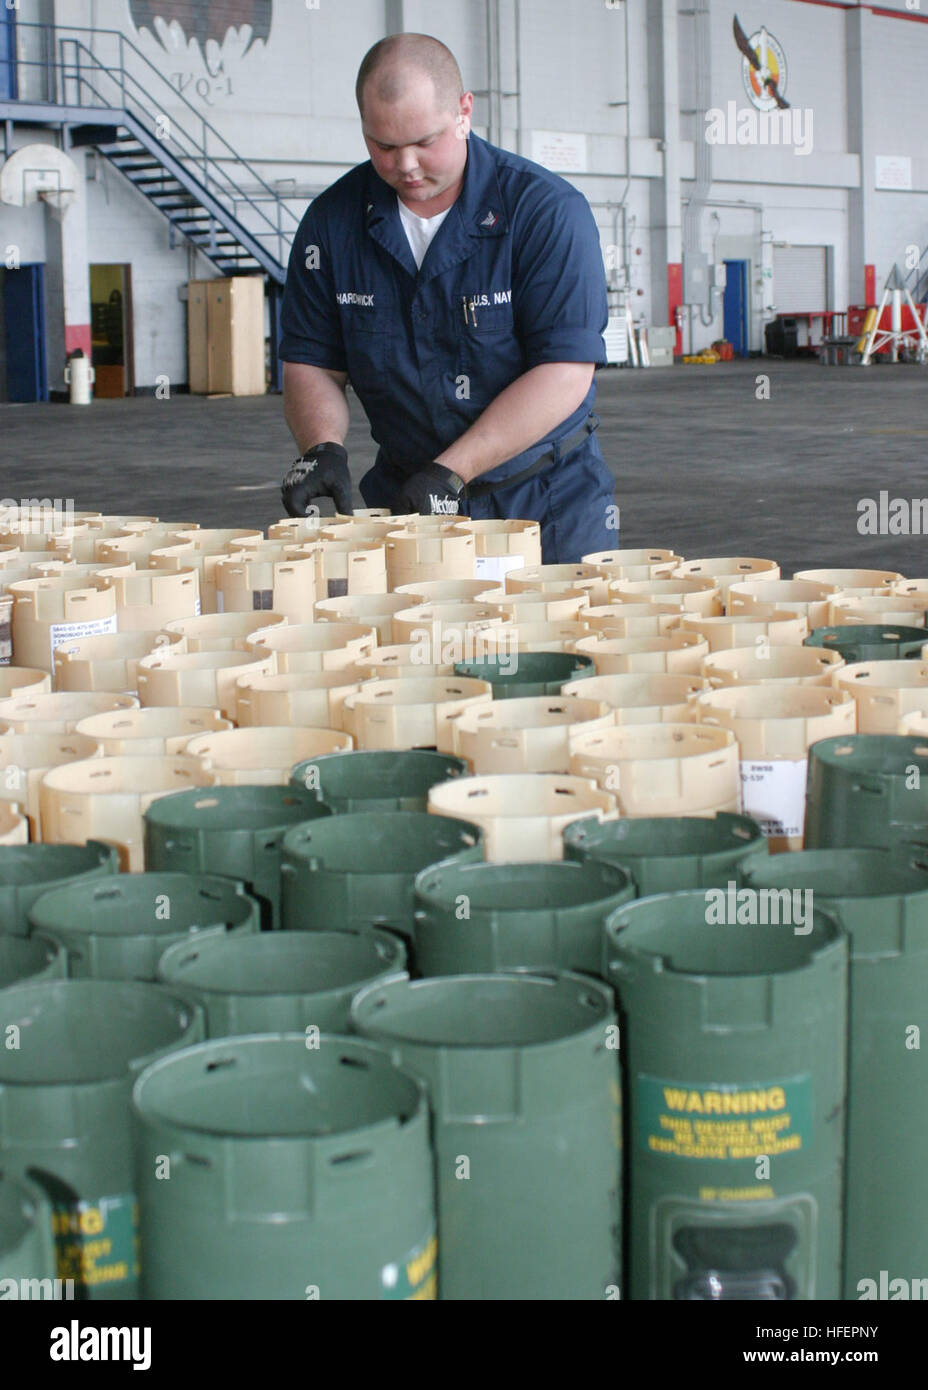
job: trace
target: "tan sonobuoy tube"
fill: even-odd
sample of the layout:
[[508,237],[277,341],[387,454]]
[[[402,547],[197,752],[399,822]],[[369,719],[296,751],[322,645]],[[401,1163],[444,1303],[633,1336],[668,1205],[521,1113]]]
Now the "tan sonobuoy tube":
[[319,573],[319,562],[316,553],[299,554],[297,547],[277,547],[257,557],[262,547],[256,545],[217,562],[214,572],[217,612],[266,610],[285,616],[291,624],[312,620],[314,603],[325,591]]
[[423,581],[453,578],[471,579],[475,577],[476,535],[451,522],[435,518],[423,518],[411,526],[388,533],[385,541],[388,587],[392,592],[401,586]]
[[382,749],[433,748],[449,753],[453,752],[450,720],[472,705],[491,705],[493,697],[490,682],[469,678],[453,676],[447,677],[370,681],[344,701],[346,726],[353,730],[359,749]]
[[87,636],[117,632],[116,597],[114,591],[96,589],[86,576],[65,571],[60,576],[31,579],[12,584],[9,590],[13,597],[12,632],[12,664],[53,672],[53,649],[62,642]]
[[694,719],[693,702],[695,695],[709,689],[709,681],[702,677],[691,675],[625,673],[616,675],[601,675],[565,684],[560,692],[565,696],[603,701],[613,709],[615,723],[621,725],[634,723],[689,722]]
[[429,660],[428,658],[443,656],[440,644],[433,648],[431,643],[405,642],[378,647],[367,657],[358,660],[355,664],[358,681],[373,679],[396,679],[429,676],[454,675],[455,660]]
[[185,639],[179,634],[166,631],[134,631],[67,640],[56,647],[54,655],[55,684],[58,691],[106,691],[116,693],[133,693],[137,691],[137,666],[141,658],[161,649],[183,652],[187,649]]
[[816,625],[822,626],[898,624],[912,626],[925,626],[928,607],[928,596],[923,592],[913,591],[905,594],[896,593],[867,596],[846,596],[840,593],[829,603],[827,621]]
[[710,653],[703,661],[702,672],[712,686],[779,683],[830,685],[833,673],[845,665],[844,660],[838,651],[806,646],[770,646],[759,645]]
[[392,619],[395,612],[415,606],[416,600],[408,594],[386,593],[363,595],[348,595],[340,598],[322,599],[315,604],[313,615],[318,625],[329,623],[351,624],[374,630],[376,644],[387,645],[393,642]]
[[571,774],[593,778],[603,789],[616,795],[620,816],[703,816],[740,811],[740,781],[738,745],[732,732],[722,729],[711,729],[690,723],[657,723],[620,725],[606,730],[580,734],[574,741],[570,763]]
[[779,579],[732,584],[728,590],[727,609],[728,615],[751,617],[751,611],[759,606],[772,605],[776,608],[804,614],[811,630],[829,622],[828,613],[830,601],[841,592],[838,586],[806,580],[790,580]]
[[155,706],[94,715],[80,721],[77,732],[97,741],[103,755],[108,757],[131,756],[160,757],[182,754],[188,740],[200,734],[233,728],[231,721],[222,718],[215,709],[206,707]]
[[215,567],[220,559],[228,558],[234,552],[254,546],[265,540],[261,531],[240,528],[210,529],[189,532],[179,531],[162,546],[150,553],[149,562],[151,568],[175,569],[181,562],[198,570],[200,582],[201,613],[210,614],[217,612],[215,580]]
[[824,568],[798,571],[793,575],[795,580],[806,580],[833,585],[849,596],[872,596],[889,591],[894,584],[904,581],[904,576],[897,572],[869,569],[853,569]]
[[214,775],[218,785],[286,785],[296,764],[312,758],[352,750],[354,739],[346,732],[323,728],[274,726],[252,727],[198,735],[187,742],[185,755],[199,759],[203,767]]
[[809,634],[809,624],[806,615],[764,607],[744,614],[718,617],[703,617],[693,614],[685,614],[680,621],[681,630],[697,632],[708,641],[710,653],[734,648],[765,645],[774,646],[785,645],[800,646]]
[[274,674],[276,670],[274,654],[260,649],[249,652],[203,652],[179,654],[159,652],[140,659],[138,667],[138,686],[139,698],[143,706],[162,705],[188,705],[217,707],[224,718],[235,719],[235,683],[240,676],[247,674],[261,675]]
[[502,774],[526,771],[568,773],[571,751],[580,732],[606,729],[614,725],[614,713],[608,705],[595,699],[543,696],[529,696],[495,701],[490,705],[467,708],[451,722],[453,752],[466,760],[475,774]]
[[102,756],[100,744],[92,738],[76,731],[68,734],[0,733],[0,767],[4,768],[0,781],[0,804],[16,801],[29,820],[30,838],[35,841],[42,840],[40,793],[43,776],[53,767],[71,762],[84,761]]
[[484,601],[500,615],[509,617],[517,627],[526,623],[583,621],[585,611],[590,605],[589,593],[585,590],[576,589],[557,593],[526,591],[519,593],[509,593],[495,597],[489,594],[479,596],[478,601]]
[[188,652],[209,651],[248,650],[246,639],[253,634],[264,629],[272,629],[288,625],[288,620],[284,615],[271,612],[244,612],[211,613],[193,617],[180,618],[166,622],[163,628],[166,632],[182,636],[185,641],[185,648]]
[[480,598],[483,602],[494,596],[506,595],[503,584],[494,585],[489,581],[479,579],[459,579],[424,581],[418,584],[405,585],[394,592],[409,594],[411,604],[472,602]]
[[581,557],[583,562],[597,566],[609,579],[645,580],[670,576],[675,568],[685,561],[671,549],[656,548],[618,549],[590,553]]
[[458,529],[473,533],[475,540],[474,577],[488,582],[504,581],[507,575],[526,567],[541,564],[541,550],[540,527],[539,522],[496,518],[483,520],[465,517],[459,520]]
[[172,619],[196,616],[200,610],[198,571],[191,568],[183,568],[175,571],[139,570],[131,565],[99,569],[93,581],[96,588],[112,589],[116,598],[117,630],[121,632],[158,630]]
[[51,692],[51,677],[48,672],[26,667],[0,666],[0,700],[16,695],[36,695]]
[[29,841],[29,828],[27,818],[20,810],[16,803],[0,801],[0,846],[26,845]]
[[672,632],[667,637],[612,638],[604,632],[594,633],[580,639],[574,644],[574,650],[593,659],[598,675],[634,673],[701,674],[701,664],[709,649],[707,641],[695,633]]
[[293,673],[239,678],[236,687],[236,720],[241,729],[253,726],[300,726],[351,731],[345,723],[344,700],[357,691],[363,678],[361,674],[354,676],[349,667],[343,670]]
[[181,755],[161,757],[108,757],[62,765],[47,772],[41,784],[40,797],[43,841],[51,843],[83,844],[92,839],[117,846],[122,872],[141,872],[144,868],[144,812],[155,799],[175,792],[215,785],[215,777],[195,758]]
[[731,730],[740,745],[743,811],[761,824],[772,852],[802,848],[808,748],[820,739],[856,733],[856,705],[850,693],[816,686],[769,686],[728,686],[694,697],[698,723]]
[[80,721],[94,714],[112,711],[138,709],[139,700],[131,695],[106,692],[76,692],[66,691],[31,695],[15,695],[0,701],[0,721],[8,732],[23,733],[63,734],[73,732]]
[[680,603],[686,610],[708,616],[723,615],[723,602],[720,588],[712,579],[667,577],[653,579],[635,580],[617,579],[610,582],[606,602],[659,602]]
[[488,658],[495,650],[507,654],[514,650],[537,653],[573,651],[575,642],[590,633],[585,622],[568,620],[558,621],[524,621],[520,618],[517,622],[506,624],[500,629],[493,629],[484,633]]
[[[292,674],[349,668],[358,660],[370,655],[377,646],[378,634],[374,624],[332,620],[282,626],[258,630],[245,639],[246,651],[270,652],[275,656],[278,674]],[[334,600],[341,604],[351,600]]]
[[863,734],[895,734],[903,716],[914,711],[928,712],[928,662],[905,659],[853,663],[835,671],[832,680],[833,688],[849,692],[857,703],[857,732]]
[[440,815],[454,817],[479,825],[485,836],[485,857],[487,861],[520,863],[564,859],[563,830],[569,823],[593,815],[600,821],[616,819],[617,811],[614,795],[601,790],[591,779],[555,774],[518,773],[458,778],[432,787],[429,792],[428,811]]
[[687,611],[679,605],[670,603],[612,603],[593,606],[583,611],[583,619],[592,631],[601,632],[609,638],[635,638],[657,636],[666,636],[682,627],[682,620]]
[[570,593],[578,590],[588,592],[590,605],[607,603],[610,580],[598,566],[582,563],[577,565],[565,564],[551,564],[534,566],[513,571],[506,576],[506,591],[513,594],[536,591],[551,594]]

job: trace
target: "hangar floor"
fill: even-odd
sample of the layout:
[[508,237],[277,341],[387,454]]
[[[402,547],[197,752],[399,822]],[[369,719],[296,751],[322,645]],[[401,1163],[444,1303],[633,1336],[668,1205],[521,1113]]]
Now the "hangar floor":
[[[757,359],[708,367],[680,365],[670,370],[601,370],[597,376],[601,447],[616,476],[623,546],[672,546],[686,557],[740,554],[778,559],[785,577],[802,567],[843,566],[891,568],[913,578],[928,573],[923,534],[861,535],[857,527],[861,499],[928,497],[925,444],[928,439],[928,372],[913,366],[825,369],[812,362]],[[76,509],[152,514],[214,526],[266,526],[281,517],[278,483],[294,453],[279,397],[217,400],[179,395],[166,402],[148,398],[95,402],[90,408],[0,405],[0,490],[7,498],[73,498]],[[372,461],[375,452],[361,407],[354,398],[348,446],[356,481]],[[758,378],[769,376],[769,399],[758,399]]]

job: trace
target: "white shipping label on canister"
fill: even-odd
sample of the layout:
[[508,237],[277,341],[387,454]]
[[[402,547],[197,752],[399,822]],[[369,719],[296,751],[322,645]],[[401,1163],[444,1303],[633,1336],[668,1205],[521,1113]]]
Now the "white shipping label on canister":
[[117,633],[117,616],[114,614],[105,618],[76,622],[52,624],[49,631],[52,660],[56,646],[70,640],[79,640],[98,635],[113,634]]
[[505,555],[475,557],[475,579],[502,581],[508,572],[525,567],[525,556],[521,554],[509,554]]
[[802,760],[742,761],[740,765],[743,813],[758,821],[765,836],[796,837],[803,835],[807,766],[807,759]]

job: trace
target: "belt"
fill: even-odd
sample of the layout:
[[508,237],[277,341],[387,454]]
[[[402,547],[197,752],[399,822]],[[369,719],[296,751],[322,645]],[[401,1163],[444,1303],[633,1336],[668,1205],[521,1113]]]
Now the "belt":
[[600,422],[598,416],[591,412],[581,426],[570,435],[561,440],[555,442],[527,468],[511,476],[496,481],[468,484],[464,491],[464,495],[468,500],[507,489],[527,480],[545,469],[553,462],[559,462],[581,444],[598,428]]

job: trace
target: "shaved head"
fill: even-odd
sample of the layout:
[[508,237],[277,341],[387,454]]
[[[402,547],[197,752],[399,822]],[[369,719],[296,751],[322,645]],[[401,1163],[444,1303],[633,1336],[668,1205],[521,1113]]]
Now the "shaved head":
[[444,44],[431,36],[415,33],[405,33],[385,38],[373,46],[362,60],[356,83],[356,98],[363,119],[365,88],[380,102],[392,105],[403,100],[416,82],[424,76],[430,80],[434,89],[436,109],[456,113],[464,90],[460,70],[452,53]]

